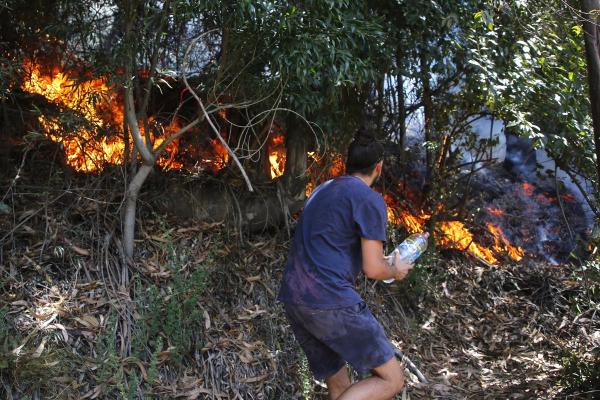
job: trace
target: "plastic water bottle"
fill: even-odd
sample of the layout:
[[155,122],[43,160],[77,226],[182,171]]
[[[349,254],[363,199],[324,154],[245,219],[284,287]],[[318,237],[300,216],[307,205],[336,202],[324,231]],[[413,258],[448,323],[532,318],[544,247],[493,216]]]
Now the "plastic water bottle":
[[[399,244],[393,252],[388,257],[389,262],[393,262],[396,253],[400,254],[400,259],[412,264],[427,248],[429,232],[418,234],[411,234],[406,240]],[[382,281],[386,283],[391,283],[396,279],[393,278]]]

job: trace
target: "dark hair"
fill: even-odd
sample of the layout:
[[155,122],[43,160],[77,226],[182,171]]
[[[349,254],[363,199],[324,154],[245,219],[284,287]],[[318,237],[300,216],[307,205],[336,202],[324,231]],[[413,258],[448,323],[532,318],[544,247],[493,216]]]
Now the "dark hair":
[[375,140],[374,136],[363,127],[362,127],[357,130],[353,141],[348,148],[346,164],[346,171],[348,174],[359,173],[369,175],[372,173],[377,163],[383,159],[384,153],[384,149],[382,144]]

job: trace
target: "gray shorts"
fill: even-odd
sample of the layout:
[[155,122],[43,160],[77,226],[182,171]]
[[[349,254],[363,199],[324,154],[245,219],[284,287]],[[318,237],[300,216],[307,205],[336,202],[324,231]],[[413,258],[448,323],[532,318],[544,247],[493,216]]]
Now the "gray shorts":
[[316,309],[294,304],[284,304],[287,317],[290,323],[295,336],[306,355],[311,371],[316,379],[323,380],[329,377],[338,371],[348,362],[361,375],[389,361],[395,354],[394,349],[388,340],[382,327],[369,310],[364,302],[351,306],[333,309]]

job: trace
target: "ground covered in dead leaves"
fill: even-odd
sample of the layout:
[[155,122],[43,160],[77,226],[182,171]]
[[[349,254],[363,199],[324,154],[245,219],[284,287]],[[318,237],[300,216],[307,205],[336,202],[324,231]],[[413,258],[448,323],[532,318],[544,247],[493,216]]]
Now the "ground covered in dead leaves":
[[[105,211],[119,203],[107,195],[102,203],[74,190],[44,194],[44,201],[24,194],[13,199],[10,212],[0,215],[1,256],[0,263],[0,397],[11,399],[149,398],[170,399],[326,399],[325,390],[310,378],[305,361],[275,300],[289,242],[286,232],[272,232],[258,236],[237,233],[222,225],[199,225],[146,211],[139,225],[136,263],[127,266],[119,253],[116,217]],[[443,252],[427,256],[407,281],[390,285],[361,279],[359,286],[373,312],[380,318],[392,340],[418,367],[430,382],[421,384],[411,373],[402,399],[484,399],[593,398],[598,386],[600,336],[597,264],[551,266],[533,261],[489,267],[459,252]]]

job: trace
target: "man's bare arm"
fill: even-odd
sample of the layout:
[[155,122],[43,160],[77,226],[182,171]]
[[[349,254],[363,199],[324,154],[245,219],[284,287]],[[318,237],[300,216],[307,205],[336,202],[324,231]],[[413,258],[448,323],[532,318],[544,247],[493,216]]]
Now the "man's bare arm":
[[383,247],[383,243],[378,240],[373,240],[361,238],[361,243],[363,266],[363,271],[368,278],[376,280],[384,280],[392,278],[396,280],[402,280],[412,268],[412,264],[403,262],[396,254],[391,264],[384,258]]

